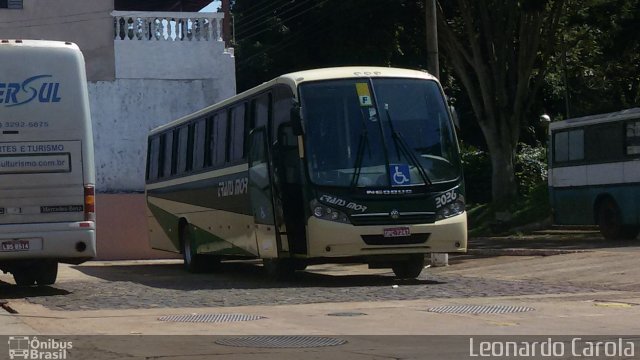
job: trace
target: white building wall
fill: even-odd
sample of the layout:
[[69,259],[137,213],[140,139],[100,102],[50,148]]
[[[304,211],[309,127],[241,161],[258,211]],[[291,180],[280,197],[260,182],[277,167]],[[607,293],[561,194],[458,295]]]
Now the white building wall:
[[[235,64],[233,55],[226,49],[219,35],[219,25],[223,14],[185,13],[137,13],[114,12],[114,18],[132,26],[120,31],[124,38],[118,37],[118,30],[114,41],[115,61],[115,81],[89,82],[89,89],[94,133],[97,191],[104,193],[140,192],[144,190],[147,136],[151,129],[235,95]],[[176,37],[177,19],[192,25],[196,17],[207,17],[209,34],[193,32],[190,36]]]
[[89,84],[89,91],[93,123],[96,170],[96,184],[98,192],[129,192],[142,191],[144,187],[147,135],[149,130],[229,97],[235,94],[235,82],[228,79],[182,80],[136,79],[118,79],[112,82],[97,82]]

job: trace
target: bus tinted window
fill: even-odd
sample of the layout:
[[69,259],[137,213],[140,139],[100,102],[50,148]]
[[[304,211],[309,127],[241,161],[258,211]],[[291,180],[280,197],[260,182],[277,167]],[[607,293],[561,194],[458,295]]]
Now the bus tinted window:
[[603,162],[619,160],[623,158],[624,147],[623,142],[623,129],[620,123],[614,123],[601,126],[595,126],[586,128],[585,138],[586,136],[587,152],[586,157],[588,161]]
[[187,166],[188,132],[188,127],[183,127],[178,129],[177,164],[177,173],[179,174],[184,172],[187,170]]
[[159,138],[159,145],[158,168],[158,178],[162,178],[164,175],[164,168],[165,148],[165,144],[166,140],[164,135],[161,135],[157,138]]
[[178,152],[179,134],[178,130],[174,130],[171,134],[172,138],[172,146],[171,167],[171,175],[175,175],[177,172],[178,156]]
[[155,136],[157,137],[152,138],[150,143],[149,152],[150,152],[149,159],[149,168],[148,179],[153,180],[157,179],[158,175],[158,170],[159,148],[159,137]]
[[233,162],[242,159],[244,155],[245,121],[245,104],[240,105],[232,108],[230,121],[231,125],[229,130],[229,161]]
[[200,119],[194,126],[194,138],[193,161],[193,169],[197,170],[201,169],[204,165],[205,151],[205,131],[206,123],[204,119]]
[[581,129],[577,130],[558,132],[554,134],[554,162],[561,162],[578,161],[584,159],[584,130]]
[[173,133],[169,132],[162,135],[164,139],[164,157],[162,161],[163,173],[164,176],[169,176],[172,172],[171,173],[172,168],[171,166],[172,162],[173,144]]
[[626,135],[625,139],[626,149],[626,155],[635,155],[640,154],[640,120],[635,120],[627,123],[626,128]]
[[226,111],[222,111],[214,115],[212,120],[211,135],[211,146],[210,148],[212,153],[211,156],[212,165],[216,166],[224,163],[226,158],[226,146],[225,148],[226,140],[226,124],[227,120]]
[[273,139],[277,139],[277,133],[279,128],[281,124],[288,122],[290,119],[290,112],[292,107],[293,101],[293,95],[290,89],[286,87],[277,87],[274,91],[274,98],[272,115],[273,117],[273,125],[272,129],[273,133],[272,135]]
[[267,126],[271,112],[271,95],[270,93],[264,94],[257,98],[255,102],[254,117],[253,123],[255,127]]

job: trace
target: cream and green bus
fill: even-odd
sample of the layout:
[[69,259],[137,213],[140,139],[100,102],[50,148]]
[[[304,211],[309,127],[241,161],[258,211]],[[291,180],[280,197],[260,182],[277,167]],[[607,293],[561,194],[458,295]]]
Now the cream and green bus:
[[78,264],[96,256],[94,192],[95,175],[92,131],[84,59],[77,45],[67,42],[28,40],[0,40],[0,270],[12,273],[17,285],[50,285],[56,281],[58,262]]
[[363,262],[374,268],[391,268],[398,278],[416,278],[424,268],[425,253],[466,252],[467,234],[463,176],[458,146],[451,113],[438,80],[424,71],[373,67],[344,67],[312,70],[286,74],[226,100],[152,130],[149,135],[146,176],[146,194],[151,247],[157,249],[182,253],[186,270],[200,271],[214,266],[224,259],[261,259],[268,272],[276,277],[288,275],[311,264],[337,262]]

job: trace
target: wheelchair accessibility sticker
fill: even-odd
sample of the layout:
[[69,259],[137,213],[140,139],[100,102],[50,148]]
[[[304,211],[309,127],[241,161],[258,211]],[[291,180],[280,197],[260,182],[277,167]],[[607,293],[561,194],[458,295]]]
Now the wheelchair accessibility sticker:
[[393,186],[409,185],[411,183],[410,176],[410,172],[409,165],[405,164],[390,164],[390,168],[392,183]]

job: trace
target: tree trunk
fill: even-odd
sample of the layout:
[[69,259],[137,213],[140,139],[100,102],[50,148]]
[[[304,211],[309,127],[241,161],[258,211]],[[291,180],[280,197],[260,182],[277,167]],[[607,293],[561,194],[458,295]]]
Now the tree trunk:
[[492,165],[492,201],[498,208],[502,208],[515,198],[517,193],[517,185],[514,174],[514,149],[507,143],[499,144],[489,145],[489,152]]

